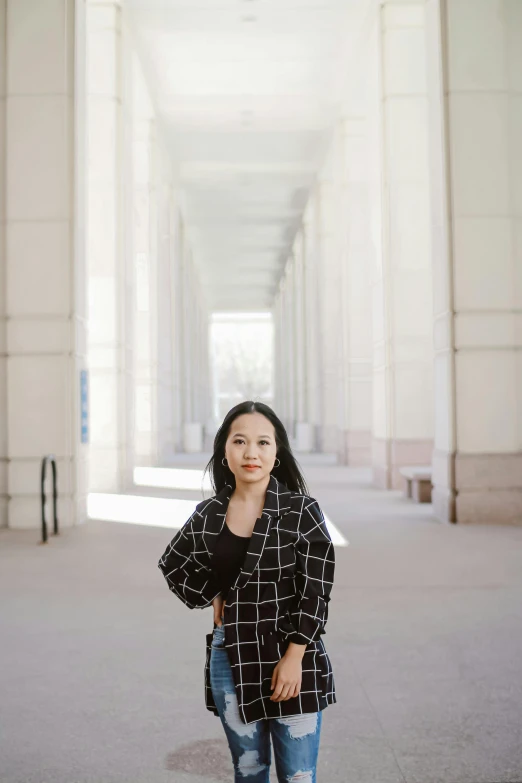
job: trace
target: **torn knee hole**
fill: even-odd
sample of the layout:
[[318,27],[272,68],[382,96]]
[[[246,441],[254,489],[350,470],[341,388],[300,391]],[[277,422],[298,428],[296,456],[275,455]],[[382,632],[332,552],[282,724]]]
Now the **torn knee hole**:
[[259,758],[257,750],[249,750],[243,752],[237,763],[237,771],[244,777],[260,774],[265,768],[265,765],[259,763]]
[[286,780],[290,783],[312,783],[313,779],[311,770],[306,771],[299,771]]

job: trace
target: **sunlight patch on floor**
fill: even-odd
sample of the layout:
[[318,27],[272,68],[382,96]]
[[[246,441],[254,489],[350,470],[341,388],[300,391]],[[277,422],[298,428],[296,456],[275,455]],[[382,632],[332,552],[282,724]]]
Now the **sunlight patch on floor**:
[[139,496],[97,493],[92,493],[88,495],[87,508],[88,516],[93,519],[170,528],[181,528],[193,512],[196,504],[193,500],[160,498]]
[[162,488],[166,488],[190,490],[211,490],[212,487],[209,474],[203,475],[203,470],[198,469],[178,468],[168,468],[136,467],[134,470],[134,483],[138,486],[146,486]]
[[[198,501],[183,499],[174,499],[132,495],[123,495],[103,493],[92,493],[88,495],[87,510],[89,518],[106,521],[145,525],[177,529],[181,528],[193,512]],[[334,546],[347,546],[348,542],[337,528],[325,514],[325,520]],[[155,486],[165,486],[157,484]]]

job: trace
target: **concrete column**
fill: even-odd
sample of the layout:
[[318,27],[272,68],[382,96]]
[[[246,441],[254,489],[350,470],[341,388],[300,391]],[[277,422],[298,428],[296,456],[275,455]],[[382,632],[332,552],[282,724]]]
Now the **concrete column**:
[[[205,438],[209,425],[214,434],[214,426],[211,415],[211,396],[212,392],[210,372],[209,329],[209,317],[207,305],[203,289],[198,280],[198,286],[200,302],[200,347],[199,351],[200,359],[199,388],[199,407],[198,420],[201,422]],[[213,441],[213,433],[210,445],[211,448]]]
[[209,391],[207,374],[208,370],[207,322],[207,313],[203,295],[195,269],[192,264],[191,270],[194,307],[194,324],[192,332],[192,345],[194,366],[193,375],[193,419],[202,428],[207,418],[207,399]]
[[293,256],[293,268],[294,306],[293,310],[294,320],[294,373],[295,395],[295,422],[305,422],[306,399],[304,353],[304,341],[305,337],[304,322],[303,289],[303,257],[302,236],[299,232],[294,243]]
[[343,119],[342,136],[344,159],[343,191],[341,200],[344,219],[341,224],[344,230],[342,260],[342,328],[344,396],[343,460],[346,464],[358,466],[371,465],[372,397],[372,340],[369,229],[370,220],[366,121],[361,115]]
[[274,338],[273,342],[274,362],[274,408],[278,416],[283,417],[283,375],[282,344],[282,305],[280,283],[275,297],[272,312],[274,327]]
[[178,453],[183,451],[183,430],[184,412],[183,403],[184,395],[183,376],[183,347],[182,274],[183,262],[184,230],[178,206],[173,200],[171,204],[171,218],[174,232],[171,236],[172,248],[173,304],[171,316],[173,340],[173,361],[174,395],[173,399],[174,409],[174,449]]
[[156,130],[153,118],[140,113],[136,119],[134,129],[135,176],[134,189],[135,208],[134,241],[136,284],[136,331],[135,354],[136,411],[135,436],[136,464],[141,465],[156,465],[158,460],[157,447],[157,258],[157,243],[155,161]]
[[135,85],[134,62],[135,54],[132,47],[132,40],[123,12],[122,41],[122,95],[121,118],[122,129],[121,156],[121,207],[122,211],[121,228],[122,263],[123,271],[120,279],[125,292],[120,295],[120,321],[123,325],[121,331],[122,351],[124,355],[123,367],[124,375],[123,384],[124,388],[121,402],[125,410],[121,441],[126,453],[121,463],[122,484],[125,490],[134,486],[135,444],[135,430],[136,412],[135,405],[136,295],[136,268],[133,224],[135,219],[134,176],[134,95]]
[[428,69],[431,113],[432,211],[435,330],[436,439],[433,465],[434,507],[440,519],[469,523],[522,524],[522,516],[522,274],[522,158],[519,147],[522,136],[522,5],[517,2],[429,0],[426,5],[428,28]]
[[319,300],[318,239],[318,215],[316,194],[312,193],[303,217],[303,249],[304,325],[305,359],[305,386],[306,390],[305,399],[306,403],[305,418],[311,428],[310,439],[312,450],[319,450],[319,411],[321,379],[319,373],[319,334],[318,311]]
[[181,293],[182,297],[181,306],[182,321],[181,325],[182,357],[183,416],[184,428],[184,450],[199,451],[203,448],[203,425],[206,420],[205,412],[208,408],[208,398],[210,394],[208,379],[208,366],[209,362],[207,333],[208,329],[208,314],[195,268],[191,251],[185,234],[184,238],[181,276],[182,286]]
[[288,301],[286,269],[279,284],[280,311],[280,345],[281,367],[280,377],[281,389],[281,403],[280,416],[286,428],[290,429],[290,379],[288,373],[289,347],[290,342],[289,335],[289,324]]
[[313,451],[313,432],[311,424],[307,417],[308,407],[307,393],[306,354],[307,349],[306,342],[307,337],[306,320],[307,316],[305,298],[305,254],[303,230],[300,230],[294,244],[294,256],[295,272],[294,276],[295,294],[295,306],[294,310],[295,328],[295,373],[296,407],[295,428],[296,450],[304,452]]
[[194,340],[194,326],[195,306],[192,282],[192,260],[189,246],[187,241],[185,241],[183,260],[183,286],[182,290],[183,302],[183,319],[182,323],[183,345],[184,401],[184,424],[190,424],[195,420],[194,397],[193,393],[195,364],[192,347]]
[[[62,527],[84,521],[86,514],[86,467],[87,445],[81,442],[80,371],[86,369],[86,285],[83,214],[85,99],[85,32],[84,3],[71,1],[41,0],[37,3],[15,0],[8,3],[6,45],[7,79],[6,87],[5,198],[2,209],[5,216],[7,277],[5,311],[8,321],[3,367],[7,364],[8,478],[8,526],[36,528],[40,525],[39,475],[41,457],[52,452],[57,458],[59,481],[59,517]],[[5,430],[0,439],[5,453]]]
[[169,179],[169,159],[163,154],[163,162],[159,169],[160,183],[158,195],[158,273],[157,277],[158,291],[157,295],[158,309],[157,315],[158,327],[158,382],[157,389],[158,399],[157,403],[158,419],[158,459],[160,464],[166,464],[174,451],[174,363],[172,317],[174,289],[173,282],[174,263],[172,233],[176,228],[172,213],[172,194]]
[[286,354],[285,373],[287,377],[288,401],[287,424],[289,434],[293,439],[295,435],[296,405],[296,345],[295,300],[295,265],[293,256],[291,255],[287,263],[285,274],[285,332],[287,352]]
[[278,414],[283,422],[286,423],[287,407],[286,392],[287,394],[287,380],[285,372],[286,352],[285,334],[284,283],[284,277],[281,277],[279,284],[278,296],[279,306],[279,332],[277,337],[279,353],[279,405]]
[[7,420],[7,357],[6,286],[5,231],[5,157],[3,153],[5,145],[6,82],[6,0],[1,0],[0,5],[0,142],[2,150],[0,157],[0,301],[0,528],[8,525],[8,463]]
[[127,296],[132,296],[133,290],[128,280],[129,271],[125,256],[126,207],[125,200],[127,176],[123,107],[123,34],[120,0],[90,0],[87,5],[88,121],[87,265],[89,282],[88,345],[90,380],[90,404],[92,421],[89,460],[89,487],[94,492],[120,492],[132,482],[132,464],[127,464],[133,453],[127,449],[129,432],[127,409],[128,393],[132,388],[128,382],[128,348],[132,343],[133,332],[129,327]]
[[319,367],[321,383],[320,398],[320,451],[339,454],[341,447],[341,428],[339,424],[339,417],[342,410],[342,360],[340,332],[342,323],[341,310],[341,291],[342,273],[339,242],[339,209],[340,197],[337,167],[338,159],[334,145],[331,163],[327,165],[318,184],[318,221],[320,266],[318,270],[319,286]]
[[378,275],[374,301],[377,310],[374,321],[374,432],[373,447],[374,475],[377,485],[388,488],[402,486],[399,470],[403,465],[431,463],[433,443],[433,379],[431,241],[429,226],[429,171],[428,166],[424,2],[400,2],[384,0],[380,8],[380,27],[382,148],[382,224],[383,228],[382,269]]

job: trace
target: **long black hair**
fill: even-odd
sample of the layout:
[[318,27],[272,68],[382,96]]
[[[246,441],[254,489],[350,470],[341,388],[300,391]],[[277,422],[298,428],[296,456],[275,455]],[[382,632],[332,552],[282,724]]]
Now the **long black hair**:
[[235,476],[228,466],[224,466],[222,461],[225,456],[225,446],[233,421],[238,417],[244,414],[257,412],[266,417],[274,427],[276,440],[277,454],[280,464],[272,469],[271,473],[290,490],[307,495],[309,494],[304,477],[292,452],[287,433],[282,423],[273,410],[266,404],[256,401],[244,401],[233,407],[227,414],[223,422],[215,435],[213,455],[206,466],[204,473],[209,471],[212,484],[216,494],[228,483],[235,489]]

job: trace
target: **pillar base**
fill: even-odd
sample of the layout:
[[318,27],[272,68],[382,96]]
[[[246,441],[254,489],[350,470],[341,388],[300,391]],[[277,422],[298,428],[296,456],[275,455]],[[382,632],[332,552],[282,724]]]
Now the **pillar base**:
[[448,488],[439,487],[441,488],[432,487],[432,503],[434,515],[441,521],[450,523],[454,523],[456,520],[456,496],[454,491]]
[[522,526],[522,490],[498,490],[490,491],[486,490],[475,492],[458,492],[456,499],[456,516],[458,524],[484,524]]
[[7,478],[8,468],[8,463],[6,459],[0,459],[0,528],[8,526],[8,494],[7,490],[8,482]]
[[473,455],[435,451],[433,462],[433,503],[436,516],[443,521],[455,521],[461,524],[494,524],[522,526],[522,454],[485,454]]
[[371,466],[372,462],[372,439],[370,431],[352,431],[346,430],[343,434],[343,447],[342,462],[348,466],[359,467],[364,467]]
[[[39,496],[30,496],[26,497],[14,497],[10,499],[8,510],[8,528],[13,529],[21,529],[41,530],[41,501]],[[58,513],[59,531],[85,523],[87,519],[87,496],[75,497],[59,495],[58,502]],[[53,531],[53,508],[52,493],[47,495],[46,518],[48,534]]]
[[183,427],[183,447],[185,453],[197,453],[202,451],[203,445],[203,430],[201,422],[186,422]]
[[404,481],[400,474],[400,468],[407,466],[417,466],[432,465],[433,444],[432,440],[414,440],[382,439],[374,438],[372,444],[372,460],[374,483],[377,487],[384,489],[402,489]]
[[319,450],[324,453],[332,453],[339,454],[340,448],[339,437],[340,435],[338,427],[334,425],[324,425],[318,427],[319,433]]
[[308,453],[313,451],[313,429],[311,424],[307,422],[296,422],[295,427],[295,435],[296,446],[295,448],[296,452]]

